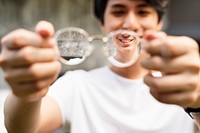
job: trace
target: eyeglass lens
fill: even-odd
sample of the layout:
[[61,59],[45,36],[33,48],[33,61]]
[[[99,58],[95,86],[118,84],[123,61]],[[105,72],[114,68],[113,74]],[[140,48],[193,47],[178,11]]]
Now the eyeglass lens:
[[[135,63],[139,56],[140,50],[140,39],[136,33],[132,31],[126,30],[119,30],[110,33],[105,37],[102,36],[102,43],[103,41],[102,49],[104,54],[110,63],[118,67],[127,67]],[[90,40],[89,37],[90,37],[87,32],[82,29],[74,27],[68,27],[70,28],[65,28],[57,31],[55,35],[60,55],[60,59],[59,60],[63,63],[67,65],[77,65],[81,63],[91,54],[95,47],[92,43],[95,39]]]

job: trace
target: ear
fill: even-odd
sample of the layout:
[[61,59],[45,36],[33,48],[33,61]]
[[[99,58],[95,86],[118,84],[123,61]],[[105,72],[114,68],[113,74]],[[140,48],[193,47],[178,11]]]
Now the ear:
[[99,24],[99,25],[102,32],[104,33],[105,31],[105,26],[103,22],[101,20]]

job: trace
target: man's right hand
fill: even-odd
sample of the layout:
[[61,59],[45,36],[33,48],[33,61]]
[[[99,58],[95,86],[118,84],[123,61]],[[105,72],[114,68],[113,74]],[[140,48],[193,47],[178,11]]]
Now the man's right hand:
[[2,50],[0,56],[0,64],[4,71],[4,75],[6,80],[11,87],[13,94],[22,100],[29,101],[34,101],[39,100],[46,95],[49,87],[57,77],[60,71],[61,67],[60,63],[57,60],[58,56],[58,52],[56,42],[53,37],[54,31],[52,24],[44,21],[40,21],[36,26],[36,32],[31,32],[23,29],[19,29],[12,32],[3,37],[1,41],[2,46]]

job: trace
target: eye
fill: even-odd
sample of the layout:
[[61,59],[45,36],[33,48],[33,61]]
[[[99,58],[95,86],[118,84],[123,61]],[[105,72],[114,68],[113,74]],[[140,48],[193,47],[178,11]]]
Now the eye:
[[126,14],[126,11],[124,10],[115,10],[111,12],[114,16],[118,17],[122,16]]
[[138,11],[138,14],[141,16],[146,16],[150,14],[151,12],[147,10],[142,10]]

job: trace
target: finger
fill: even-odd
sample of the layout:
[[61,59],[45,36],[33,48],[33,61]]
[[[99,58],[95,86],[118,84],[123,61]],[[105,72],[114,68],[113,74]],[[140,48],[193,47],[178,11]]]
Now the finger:
[[143,64],[141,65],[147,69],[160,71],[166,73],[175,73],[183,71],[188,71],[188,72],[192,71],[197,73],[199,71],[200,63],[199,57],[197,53],[195,56],[195,53],[191,53],[186,55],[170,59],[163,58],[159,56],[153,56],[149,58],[144,59],[141,64]]
[[44,21],[42,21],[37,24],[36,29],[37,34],[23,29],[19,29],[12,32],[6,35],[6,36],[2,38],[1,42],[3,46],[8,48],[9,49],[14,49],[23,47],[29,45],[37,47],[40,47],[40,45],[44,46],[48,46],[46,42],[45,44],[45,40],[42,39],[45,38],[52,37],[54,33],[54,29],[52,24]]
[[39,79],[41,80],[30,82],[26,82],[14,84],[16,85],[12,87],[13,89],[14,94],[16,94],[16,95],[21,97],[22,96],[23,96],[34,93],[38,92],[45,88],[49,87],[50,85],[53,81],[52,80],[54,79],[50,78],[46,78],[42,79]]
[[167,43],[168,41],[168,45],[165,45],[167,46],[163,48],[167,51],[165,52],[168,52],[170,55],[175,56],[179,56],[189,52],[193,52],[198,53],[198,46],[197,42],[192,39],[191,38],[182,36],[180,37],[169,36]]
[[150,70],[154,70],[164,72],[172,71],[171,72],[173,71],[174,72],[180,71],[179,66],[178,68],[175,64],[174,68],[173,66],[170,66],[171,60],[166,60],[162,58],[159,56],[151,56],[153,57],[146,58],[142,60],[141,65],[145,68]]
[[160,32],[149,30],[144,33],[144,37],[143,38],[148,41],[152,41],[153,40],[167,37],[167,34],[164,32]]
[[37,33],[43,37],[44,38],[48,38],[53,36],[54,32],[54,28],[52,24],[46,21],[42,21],[38,22],[38,23],[35,28],[36,33]]
[[[20,97],[20,99],[28,100],[31,101],[35,101],[40,99],[46,95],[48,91],[49,86],[49,82],[51,82],[51,79],[45,79],[42,81],[37,82],[39,83],[32,83],[22,84],[13,86],[11,87],[16,89],[11,90],[13,91],[12,92],[15,96]],[[43,89],[38,89],[38,87],[42,88]],[[15,88],[16,86],[17,88]]]
[[7,54],[7,57],[4,58],[4,61],[1,62],[2,66],[15,67],[22,67],[33,64],[34,63],[50,62],[58,59],[58,56],[55,50],[53,49],[40,49],[32,47],[27,47],[25,48],[19,52],[15,51],[13,51]]
[[190,91],[184,92],[186,91],[181,92],[167,93],[161,93],[155,92],[151,90],[150,92],[154,98],[163,103],[170,104],[174,104],[178,105],[182,107],[187,107],[189,106],[196,101],[198,97],[197,93],[193,92],[194,91]]
[[[166,75],[165,75],[161,77],[153,77],[152,75],[148,75],[144,77],[144,83],[148,85],[154,92],[161,93],[172,93],[186,91],[192,91],[196,90],[197,86],[198,86],[198,82],[199,78],[198,75],[193,74],[189,73],[181,73],[183,74]],[[189,77],[191,78],[188,78]]]
[[48,39],[48,43],[54,43],[54,46],[51,48],[40,48],[29,46],[23,47],[25,48],[17,49],[13,50],[3,49],[0,57],[0,64],[3,68],[8,67],[16,67],[29,65],[33,63],[40,62],[46,62],[50,61],[55,60],[58,58],[59,54],[57,48],[55,44],[55,40],[53,39]]
[[154,55],[159,55],[165,58],[174,57],[182,55],[188,53],[186,52],[194,51],[198,51],[198,45],[194,40],[187,37],[180,37],[168,36],[168,37],[160,39],[155,39],[149,43],[149,44],[146,48],[146,50],[149,54]]
[[36,47],[40,44],[42,43],[42,37],[37,34],[23,29],[19,29],[17,30],[16,30],[8,34],[4,37],[3,37],[1,41],[2,47],[9,49],[16,49],[21,48],[28,45],[31,46],[36,46]]
[[161,50],[163,50],[159,48],[166,43],[165,40],[166,42],[167,34],[164,32],[159,32],[148,30],[149,31],[145,32],[144,37],[144,41],[146,45],[145,44],[144,49],[151,55],[161,55]]
[[61,68],[60,63],[57,61],[49,63],[38,63],[26,68],[11,69],[5,73],[5,79],[11,84],[19,83],[23,83],[39,81],[41,79],[47,78],[49,77],[53,77],[58,74]]

